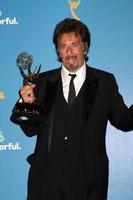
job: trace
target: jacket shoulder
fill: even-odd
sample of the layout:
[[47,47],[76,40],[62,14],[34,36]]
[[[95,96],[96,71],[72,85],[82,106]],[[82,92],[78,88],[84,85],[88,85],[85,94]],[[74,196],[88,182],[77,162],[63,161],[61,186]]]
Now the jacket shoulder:
[[37,78],[36,77],[35,83],[42,81],[53,80],[57,78],[55,77],[59,77],[60,72],[60,68],[55,69],[44,72],[41,72]]
[[60,72],[60,68],[55,68],[57,69],[48,70],[50,71],[43,72],[39,74],[39,78],[44,77],[50,77],[56,75]]
[[111,80],[109,79],[113,80],[112,79],[114,80],[115,78],[114,74],[100,69],[88,66],[87,70],[89,74],[90,71],[93,75],[94,74],[95,77],[100,78],[106,79]]
[[114,76],[113,73],[111,73],[107,71],[103,70],[93,67],[88,66],[88,70],[92,71],[96,74],[100,76],[100,75],[103,76]]

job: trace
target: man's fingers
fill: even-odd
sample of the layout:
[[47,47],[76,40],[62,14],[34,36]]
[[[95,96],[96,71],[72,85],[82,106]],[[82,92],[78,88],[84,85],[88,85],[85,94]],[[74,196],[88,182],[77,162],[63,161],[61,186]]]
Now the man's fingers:
[[35,97],[33,89],[34,89],[36,85],[34,84],[32,85],[26,85],[22,87],[21,87],[19,92],[21,97],[24,103],[25,102],[31,103],[35,101]]

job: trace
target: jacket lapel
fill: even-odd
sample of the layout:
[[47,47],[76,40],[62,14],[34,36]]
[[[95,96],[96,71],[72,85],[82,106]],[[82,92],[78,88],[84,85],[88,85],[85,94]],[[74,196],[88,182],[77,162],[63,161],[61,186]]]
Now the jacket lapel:
[[93,105],[95,101],[96,96],[99,82],[99,79],[94,69],[87,66],[86,78],[85,83],[85,92],[84,97],[85,95],[85,100],[86,102],[84,103],[91,105],[89,106],[93,106]]
[[51,78],[47,81],[46,90],[45,104],[44,112],[45,114],[46,122],[44,122],[48,124],[47,137],[48,135],[48,153],[50,152],[51,144],[52,135],[53,127],[54,108],[54,103],[56,99],[56,96],[57,92],[61,79],[61,74],[59,69],[56,74],[53,75],[55,76],[51,76]]
[[46,88],[46,93],[44,103],[45,101],[45,106],[44,110],[45,114],[48,114],[51,110],[56,97],[56,93],[58,88],[59,83],[61,79],[61,76],[60,71],[59,69],[55,75],[50,77],[51,78],[47,81],[46,85],[47,83]]

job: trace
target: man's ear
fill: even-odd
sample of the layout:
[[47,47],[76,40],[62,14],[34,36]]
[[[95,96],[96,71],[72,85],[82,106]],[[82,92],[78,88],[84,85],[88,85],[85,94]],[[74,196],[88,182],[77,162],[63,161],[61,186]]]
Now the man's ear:
[[88,50],[88,43],[86,41],[84,44],[84,54],[87,54]]

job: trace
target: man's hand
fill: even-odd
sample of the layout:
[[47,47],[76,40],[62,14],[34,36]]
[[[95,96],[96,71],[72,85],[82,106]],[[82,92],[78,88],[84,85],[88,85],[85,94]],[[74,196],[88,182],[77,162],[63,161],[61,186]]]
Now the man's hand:
[[26,103],[33,103],[34,102],[36,98],[35,97],[34,91],[33,91],[35,87],[35,84],[31,84],[33,85],[26,85],[20,88],[19,94],[20,92],[20,97],[21,97],[23,102]]

